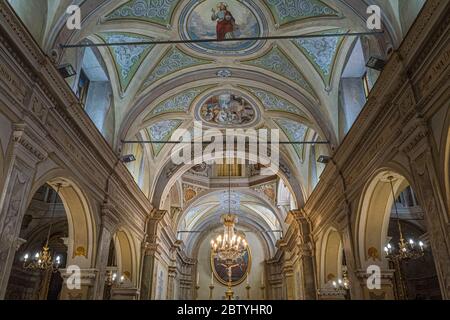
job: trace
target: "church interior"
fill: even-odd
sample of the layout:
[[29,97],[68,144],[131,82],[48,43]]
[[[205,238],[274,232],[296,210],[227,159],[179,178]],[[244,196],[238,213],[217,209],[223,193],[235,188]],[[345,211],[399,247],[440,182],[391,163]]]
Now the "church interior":
[[[0,300],[445,300],[450,298],[450,68],[450,1],[444,0],[97,0],[0,0]],[[202,156],[209,136],[197,136],[198,127],[216,136],[237,132],[230,151]],[[278,144],[270,137],[271,152],[254,157],[254,150],[261,151],[268,132],[277,132]],[[245,143],[239,152],[239,135],[255,131],[260,133],[258,142]],[[176,164],[173,157],[194,144],[192,160]],[[191,143],[181,144],[179,132],[195,136]],[[277,154],[277,169],[270,165]],[[367,27],[377,19],[380,27]]]

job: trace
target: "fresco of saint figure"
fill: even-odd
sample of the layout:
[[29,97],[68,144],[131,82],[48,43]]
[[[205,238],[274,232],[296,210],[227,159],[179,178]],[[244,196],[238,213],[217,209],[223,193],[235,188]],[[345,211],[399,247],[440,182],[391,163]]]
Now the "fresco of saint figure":
[[217,21],[216,32],[217,36],[217,40],[231,39],[235,38],[236,21],[230,11],[229,12],[226,3],[220,2],[217,6],[217,11],[214,9],[212,9],[212,15],[211,19],[214,21]]
[[181,14],[180,21],[180,29],[183,39],[198,40],[206,39],[216,40],[211,42],[191,43],[187,43],[186,45],[201,53],[206,53],[216,55],[245,55],[247,51],[254,51],[258,47],[262,46],[265,42],[253,40],[235,41],[232,40],[247,38],[254,38],[262,35],[263,25],[259,20],[261,17],[257,15],[256,9],[246,1],[238,0],[228,0],[225,2],[214,0],[191,0]]

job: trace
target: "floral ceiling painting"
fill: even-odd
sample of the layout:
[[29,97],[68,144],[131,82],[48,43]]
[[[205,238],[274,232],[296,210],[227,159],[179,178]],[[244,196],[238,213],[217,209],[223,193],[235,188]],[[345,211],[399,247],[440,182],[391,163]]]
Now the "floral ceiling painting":
[[197,109],[198,118],[206,124],[217,127],[244,126],[253,124],[257,118],[257,111],[247,99],[238,93],[235,93],[223,91],[209,96],[201,102]]
[[[280,119],[274,120],[287,137],[289,141],[294,142],[301,142],[305,141],[305,139],[308,129],[308,127],[303,124],[299,122],[288,119]],[[304,161],[304,144],[293,144],[292,146],[299,157],[300,161]]]
[[307,91],[314,95],[314,93],[310,85],[299,69],[296,66],[280,48],[273,46],[272,49],[260,57],[242,62],[245,64],[256,66],[277,74],[294,82]]
[[107,15],[106,20],[131,19],[136,19],[145,21],[165,26],[169,25],[175,8],[180,1],[178,0],[132,0],[125,3],[114,11]]
[[335,10],[330,7],[323,2],[318,0],[294,0],[296,1],[288,0],[268,0],[264,1],[269,7],[273,15],[276,22],[279,26],[300,20],[310,18],[328,16],[337,16],[338,14]]
[[[180,22],[180,26],[181,36],[185,39],[195,40],[204,39],[215,39],[219,40],[245,38],[258,37],[263,35],[266,23],[258,7],[251,1],[239,0],[232,0],[224,2],[213,0],[208,0],[200,1],[194,0],[186,6],[181,15]],[[252,53],[263,44],[261,41],[250,40],[246,41],[207,42],[188,45],[198,52],[205,53],[227,55],[240,55]]]
[[[293,39],[294,44],[302,51],[311,62],[322,78],[325,82],[329,82],[332,74],[334,63],[340,47],[345,37],[337,36],[318,36],[315,38]],[[338,30],[324,32],[327,33],[342,33],[344,31]]]
[[[110,50],[116,65],[117,70],[122,90],[125,91],[130,83],[142,62],[154,46],[152,45],[136,45],[119,46],[111,46]],[[136,42],[151,41],[151,38],[131,33],[101,33],[99,36],[103,39],[105,43],[121,43]]]
[[167,113],[180,112],[188,113],[192,103],[200,94],[212,86],[202,86],[200,87],[192,88],[185,90],[180,93],[175,95],[164,101],[160,103],[152,110],[147,118],[148,119],[154,116]]
[[164,146],[164,142],[169,141],[174,131],[182,124],[182,120],[164,120],[159,122],[158,122],[148,128],[148,134],[150,139],[155,142],[151,144],[153,153],[155,157],[159,155],[160,152]]

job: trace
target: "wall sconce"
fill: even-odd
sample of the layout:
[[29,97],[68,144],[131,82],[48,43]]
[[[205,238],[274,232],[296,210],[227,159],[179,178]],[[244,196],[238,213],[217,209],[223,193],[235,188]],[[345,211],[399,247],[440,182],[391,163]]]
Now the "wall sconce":
[[366,67],[379,71],[382,71],[386,64],[387,63],[383,60],[372,56],[373,57],[370,57],[366,64]]
[[75,70],[71,64],[65,64],[58,67],[57,68],[59,72],[62,76],[64,78],[68,78],[73,76],[76,75],[76,71]]
[[136,161],[136,157],[132,154],[128,154],[130,155],[121,156],[120,158],[120,162],[121,161],[124,163],[128,163]]
[[331,158],[328,156],[322,155],[321,154],[317,160],[317,162],[324,164],[326,164],[330,162]]

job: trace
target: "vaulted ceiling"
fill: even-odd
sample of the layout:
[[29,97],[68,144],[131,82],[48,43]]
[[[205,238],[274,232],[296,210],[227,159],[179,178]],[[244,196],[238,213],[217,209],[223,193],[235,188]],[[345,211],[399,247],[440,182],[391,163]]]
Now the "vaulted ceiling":
[[[21,0],[10,0],[44,51],[54,58],[56,65],[70,63],[78,70],[85,68],[91,80],[107,80],[111,93],[108,115],[99,115],[111,122],[109,140],[113,149],[124,152],[131,151],[140,157],[140,162],[130,169],[143,190],[152,199],[153,192],[161,187],[160,177],[173,144],[145,144],[133,146],[133,150],[121,144],[122,140],[151,140],[168,141],[177,128],[191,129],[195,120],[201,121],[206,128],[275,128],[281,130],[281,140],[288,141],[322,140],[331,142],[315,151],[324,154],[331,153],[343,138],[339,107],[339,90],[342,73],[358,37],[338,34],[350,32],[366,32],[367,4],[378,3],[383,9],[385,33],[363,37],[365,49],[384,57],[389,48],[398,46],[400,38],[392,7],[384,0],[375,1],[351,0],[226,0],[227,9],[235,20],[234,37],[249,38],[269,36],[316,35],[317,37],[276,40],[251,39],[244,41],[139,45],[135,42],[211,39],[217,38],[217,23],[212,15],[220,1],[214,0],[37,0],[26,8]],[[301,194],[295,199],[300,205],[314,189],[312,166],[318,154],[312,153],[311,148],[300,145],[285,146],[281,150],[289,174],[300,186],[297,191],[288,181],[284,181],[291,192]],[[282,228],[283,218],[276,207],[263,201],[254,194],[238,190],[232,194],[239,199],[241,222],[257,230]],[[176,217],[177,229],[195,230],[211,224],[225,202],[223,192],[210,190],[208,194],[185,205],[182,215]],[[70,3],[81,7],[82,27],[79,31],[66,29],[67,16],[64,11]],[[135,44],[116,46],[99,46],[91,49],[79,48],[61,49],[60,44],[86,44],[129,43]],[[222,103],[236,109],[236,114],[232,117],[218,108]],[[96,123],[101,107],[95,104],[92,111],[86,109]],[[274,234],[264,237],[273,249],[278,236]],[[76,90],[79,78],[68,79],[69,84]],[[173,185],[165,185],[167,195]]]

